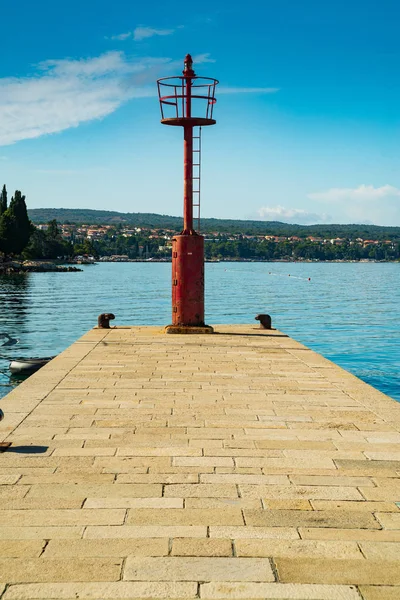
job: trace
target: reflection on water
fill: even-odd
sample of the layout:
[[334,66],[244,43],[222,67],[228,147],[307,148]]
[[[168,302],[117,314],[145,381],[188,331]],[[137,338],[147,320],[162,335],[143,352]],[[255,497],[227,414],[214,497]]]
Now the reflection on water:
[[[10,380],[8,369],[8,364],[10,360],[20,354],[24,345],[22,341],[30,334],[26,327],[26,317],[28,309],[29,297],[29,275],[0,275],[0,334],[7,334],[8,338],[4,336],[0,338],[0,397],[6,394],[17,383]],[[18,340],[17,344],[10,344],[10,340]]]
[[[400,353],[398,311],[400,303],[399,264],[350,263],[206,263],[206,320],[209,324],[226,323],[253,323],[256,314],[265,312],[272,315],[273,325],[400,401]],[[8,362],[13,357],[46,356],[58,354],[97,323],[97,316],[103,312],[113,312],[116,316],[115,324],[130,324],[165,325],[171,321],[171,265],[160,263],[104,263],[85,267],[81,273],[34,273],[11,277],[0,276],[0,331],[20,340],[18,345],[0,348],[0,397],[9,391]]]

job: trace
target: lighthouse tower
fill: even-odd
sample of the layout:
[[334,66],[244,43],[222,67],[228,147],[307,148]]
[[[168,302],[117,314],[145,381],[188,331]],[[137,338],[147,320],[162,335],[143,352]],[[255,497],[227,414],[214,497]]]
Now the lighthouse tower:
[[[183,231],[172,239],[172,324],[166,327],[166,333],[212,333],[212,328],[204,323],[204,238],[199,234],[200,222],[200,198],[201,150],[201,127],[215,124],[213,117],[213,109],[216,102],[215,89],[218,83],[216,79],[197,76],[194,71],[192,58],[188,53],[184,60],[184,69],[181,76],[162,78],[157,81],[161,113],[161,124],[183,127],[184,144],[184,176]],[[196,220],[197,232],[193,225]],[[194,129],[198,130],[198,134],[194,135]]]

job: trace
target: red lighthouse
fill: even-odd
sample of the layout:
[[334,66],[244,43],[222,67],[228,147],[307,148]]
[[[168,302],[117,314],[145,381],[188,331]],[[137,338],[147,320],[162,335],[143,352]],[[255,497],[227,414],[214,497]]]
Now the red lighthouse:
[[[194,219],[197,219],[197,230],[200,225],[200,179],[201,157],[201,126],[214,125],[213,109],[216,102],[215,88],[218,83],[216,79],[196,76],[192,68],[193,62],[189,53],[185,58],[182,76],[164,78],[157,80],[161,112],[161,124],[183,127],[184,135],[184,200],[183,229],[180,235],[174,236],[172,250],[172,325],[167,326],[166,331],[170,333],[206,333],[214,331],[204,323],[204,239],[194,227]],[[194,127],[199,127],[199,134],[194,136]]]

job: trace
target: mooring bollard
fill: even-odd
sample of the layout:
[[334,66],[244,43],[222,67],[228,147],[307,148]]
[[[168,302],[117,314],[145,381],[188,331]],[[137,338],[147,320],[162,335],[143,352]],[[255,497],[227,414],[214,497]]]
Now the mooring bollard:
[[260,321],[260,329],[272,329],[272,323],[271,316],[267,314],[260,314],[255,317],[255,321],[256,320]]
[[103,313],[98,316],[98,327],[101,328],[110,328],[110,326],[109,321],[115,319],[115,315],[111,313]]

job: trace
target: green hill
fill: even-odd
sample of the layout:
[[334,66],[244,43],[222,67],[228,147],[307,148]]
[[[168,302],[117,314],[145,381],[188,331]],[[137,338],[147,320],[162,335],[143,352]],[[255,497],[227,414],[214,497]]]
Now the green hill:
[[[327,238],[342,237],[346,238],[381,239],[400,239],[400,227],[391,227],[361,224],[329,224],[307,225],[288,224],[275,221],[241,220],[205,218],[201,220],[201,232],[239,233],[252,235],[275,235],[304,237],[313,236]],[[46,223],[54,218],[60,223],[100,225],[116,225],[121,224],[153,229],[167,229],[179,232],[182,227],[182,218],[173,216],[148,213],[122,213],[114,211],[83,209],[43,208],[28,210],[30,219],[36,224]]]

